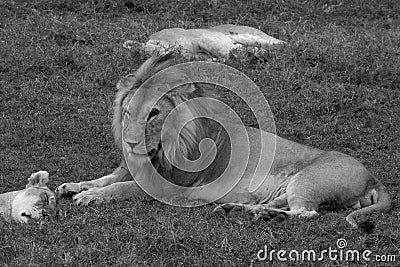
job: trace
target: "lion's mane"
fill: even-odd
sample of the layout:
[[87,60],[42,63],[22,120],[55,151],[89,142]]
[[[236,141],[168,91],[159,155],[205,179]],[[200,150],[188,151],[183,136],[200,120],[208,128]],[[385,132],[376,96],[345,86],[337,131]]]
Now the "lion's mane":
[[[219,124],[204,118],[198,117],[206,117],[210,114],[219,114],[218,107],[209,104],[209,102],[196,101],[185,105],[183,112],[178,112],[174,120],[176,123],[166,125],[168,133],[173,136],[179,136],[176,142],[169,140],[162,148],[157,151],[155,159],[152,160],[153,165],[169,180],[180,185],[195,185],[207,183],[219,176],[226,166],[225,161],[221,159],[230,149],[230,142],[226,142],[227,138],[227,134]],[[136,72],[123,78],[117,85],[118,91],[114,102],[113,131],[116,144],[121,148],[122,140],[122,126],[124,103],[125,99],[129,99],[138,88],[152,76],[172,65],[173,61],[170,55],[154,56],[147,60]],[[216,145],[218,152],[224,151],[226,153],[218,153],[212,165],[205,170],[195,173],[180,171],[174,167],[177,158],[182,156],[190,160],[195,160],[200,156],[199,147],[200,141],[206,137],[212,139]],[[205,84],[189,84],[183,86],[178,90],[168,92],[165,96],[175,107],[184,102],[199,97],[205,97],[218,98],[214,86]],[[187,81],[184,71],[176,73],[176,69],[172,72],[166,72],[163,76],[163,80],[158,82],[162,83],[179,80]],[[187,123],[181,128],[179,123],[183,121],[188,121],[187,116],[198,118]],[[139,157],[136,162],[139,166],[144,162],[143,157]],[[202,178],[197,178],[209,176],[210,180]]]

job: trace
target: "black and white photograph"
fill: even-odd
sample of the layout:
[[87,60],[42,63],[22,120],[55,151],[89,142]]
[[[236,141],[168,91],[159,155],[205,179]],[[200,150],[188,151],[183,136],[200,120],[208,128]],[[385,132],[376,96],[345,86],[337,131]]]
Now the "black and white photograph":
[[396,0],[303,0],[0,0],[0,266],[368,266],[400,266],[400,1]]

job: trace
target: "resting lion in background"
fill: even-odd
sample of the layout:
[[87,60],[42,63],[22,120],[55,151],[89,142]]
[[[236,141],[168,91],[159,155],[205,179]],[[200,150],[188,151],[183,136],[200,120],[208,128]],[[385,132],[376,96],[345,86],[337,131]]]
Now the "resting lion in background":
[[54,193],[46,185],[49,180],[49,173],[45,171],[40,171],[32,174],[29,179],[25,189],[22,190],[9,192],[0,194],[0,215],[7,221],[13,221],[23,223],[27,223],[30,219],[35,220],[40,219],[47,215],[51,215],[55,214],[56,208],[56,199]]
[[[265,48],[271,45],[284,43],[284,42],[268,35],[261,31],[252,27],[228,24],[224,24],[206,29],[193,29],[171,28],[164,29],[151,35],[148,41],[141,46],[145,52],[151,55],[158,52],[164,53],[172,50],[180,52],[184,57],[189,58],[193,57],[198,58],[228,58],[232,50],[243,47],[256,47]],[[134,41],[126,41],[123,47],[128,47]]]
[[[126,199],[134,196],[143,197],[147,195],[136,182],[158,183],[154,179],[155,169],[169,182],[182,187],[182,192],[188,199],[221,204],[220,209],[226,210],[237,207],[250,211],[258,216],[271,212],[310,217],[316,215],[320,206],[344,207],[355,209],[345,218],[352,226],[357,227],[356,216],[368,214],[374,211],[379,212],[387,211],[390,207],[390,197],[384,186],[359,162],[353,157],[334,151],[324,151],[287,140],[252,127],[246,127],[251,148],[267,147],[262,152],[261,158],[266,165],[271,163],[271,168],[263,172],[255,172],[258,158],[250,152],[246,169],[233,189],[223,195],[225,184],[220,182],[210,187],[202,187],[214,182],[226,169],[228,178],[234,179],[238,174],[235,168],[226,168],[231,156],[231,150],[241,142],[235,131],[229,137],[220,124],[201,118],[189,122],[180,128],[179,123],[187,120],[187,116],[202,117],[218,112],[215,107],[207,102],[189,102],[199,97],[214,97],[219,93],[205,85],[195,83],[187,84],[185,69],[167,68],[171,63],[168,56],[152,56],[135,73],[124,78],[117,85],[118,91],[114,103],[113,126],[114,138],[123,156],[120,165],[113,173],[95,180],[61,184],[56,191],[58,195],[78,193],[73,199],[79,204]],[[207,137],[213,140],[217,149],[215,159],[206,169],[196,172],[186,172],[173,165],[183,157],[193,160],[198,159],[200,141]],[[154,184],[155,188],[159,187],[159,197],[180,197],[172,194],[166,183]],[[250,192],[249,187],[253,174],[261,178],[265,178],[257,190]],[[165,91],[166,85],[182,81],[182,85],[170,91]],[[166,128],[167,136],[161,137],[161,127]],[[244,151],[235,156],[247,158]],[[161,93],[162,97],[155,102],[154,98]],[[169,113],[174,109],[180,107],[179,112]],[[200,188],[194,194],[192,188]],[[189,105],[179,105],[188,101]],[[131,172],[136,177],[134,182]],[[276,141],[275,155],[273,149]],[[167,115],[173,117],[166,120]]]

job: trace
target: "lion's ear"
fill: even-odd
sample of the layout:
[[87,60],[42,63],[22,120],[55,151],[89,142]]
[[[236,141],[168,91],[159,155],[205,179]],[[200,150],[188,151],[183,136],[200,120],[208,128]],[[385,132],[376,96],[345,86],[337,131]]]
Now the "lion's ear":
[[193,83],[189,83],[175,88],[170,92],[174,92],[184,94],[191,94],[191,96],[196,97],[209,97],[218,98],[219,96],[219,92],[223,90],[222,88],[217,85],[205,83],[197,82]]
[[137,80],[134,74],[129,74],[120,80],[117,84],[117,89],[120,90],[129,90],[133,88],[136,84],[137,82]]
[[32,186],[38,187],[42,187],[46,185],[48,183],[49,179],[49,173],[46,171],[41,171],[31,174],[30,178],[28,178],[28,183],[26,187],[34,187]]
[[172,59],[175,53],[171,53],[161,54],[157,54],[157,53],[145,61],[135,72],[135,74],[130,74],[121,79],[117,84],[117,90],[130,90],[138,87],[142,84],[148,79],[156,73],[166,68],[172,64]]
[[168,95],[175,105],[177,105],[187,100],[198,97],[208,97],[216,99],[219,99],[219,96],[217,92],[218,91],[215,85],[213,85],[202,83],[190,83],[183,85],[179,86],[168,92]]
[[176,106],[185,101],[186,101],[191,98],[191,96],[197,89],[195,85],[193,84],[186,84],[179,86],[168,92],[167,94],[170,99],[174,104]]

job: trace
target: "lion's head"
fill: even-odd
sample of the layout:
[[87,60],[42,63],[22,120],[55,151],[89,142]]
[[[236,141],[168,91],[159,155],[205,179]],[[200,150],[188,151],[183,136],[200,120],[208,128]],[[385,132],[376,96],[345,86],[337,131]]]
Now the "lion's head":
[[11,206],[11,218],[15,221],[24,223],[31,219],[36,220],[48,215],[54,215],[56,210],[56,199],[53,191],[50,190],[46,185],[49,180],[49,173],[45,171],[39,171],[31,175],[25,189],[23,190],[8,193],[4,194],[4,198],[10,198]]
[[[199,143],[204,137],[212,138],[217,145],[222,137],[219,127],[210,127],[213,123],[204,118],[212,110],[216,108],[206,102],[186,102],[200,97],[216,97],[213,86],[191,83],[183,70],[166,68],[171,65],[170,55],[154,56],[145,62],[135,74],[126,76],[117,85],[118,91],[114,107],[114,116],[113,120],[114,136],[118,145],[134,158],[138,165],[148,157],[152,160],[152,164],[171,170],[171,164],[183,158],[193,160],[199,157]],[[180,85],[170,90],[166,90],[167,84]],[[158,74],[157,78],[149,79],[154,74]],[[165,123],[168,115],[169,123]]]

